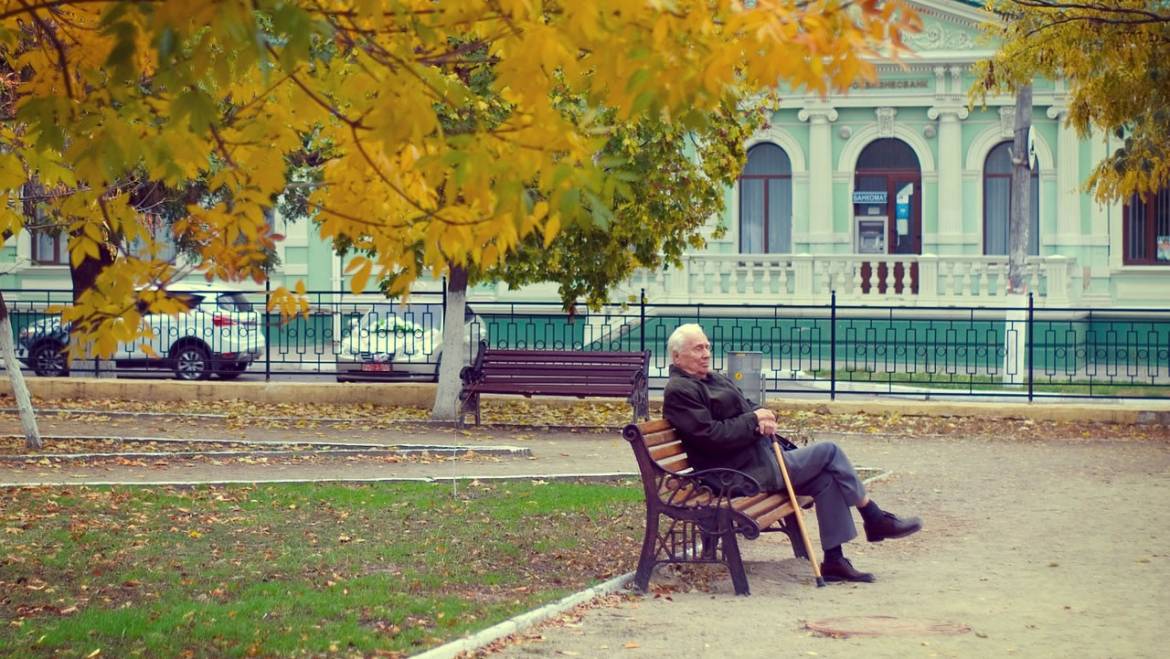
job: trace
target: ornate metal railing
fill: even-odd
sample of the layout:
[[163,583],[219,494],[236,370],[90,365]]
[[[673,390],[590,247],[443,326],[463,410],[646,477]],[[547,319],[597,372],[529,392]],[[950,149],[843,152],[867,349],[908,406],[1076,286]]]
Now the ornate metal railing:
[[[670,304],[644,297],[633,303],[567,315],[556,301],[506,302],[479,300],[473,290],[465,339],[468,355],[480,336],[496,347],[546,349],[651,351],[649,386],[656,390],[664,384],[669,362],[665,349],[667,337],[681,323],[696,322],[703,326],[713,345],[713,368],[724,370],[729,351],[759,351],[767,393],[827,397],[867,394],[928,397],[963,396],[1137,398],[1170,396],[1170,309],[1096,309],[1067,306],[1041,306],[1030,296],[1017,306],[845,304],[831,292],[822,304]],[[388,304],[380,295],[329,291],[309,292],[310,314],[287,321],[265,310],[266,292],[244,292],[260,316],[261,350],[240,377],[252,380],[297,374],[335,378],[349,351],[373,359],[374,349],[356,340],[372,310],[379,309],[381,320],[408,321],[414,329],[395,344],[400,353],[415,350],[406,368],[398,362],[359,376],[434,378],[441,344],[443,293],[415,293],[406,307]],[[29,348],[31,339],[44,338],[48,307],[69,301],[69,291],[8,290],[4,292],[19,343]],[[207,341],[212,352],[229,343],[240,327],[225,323],[210,330]],[[121,375],[171,368],[167,362],[120,364]],[[174,332],[149,340],[155,355],[171,355]]]

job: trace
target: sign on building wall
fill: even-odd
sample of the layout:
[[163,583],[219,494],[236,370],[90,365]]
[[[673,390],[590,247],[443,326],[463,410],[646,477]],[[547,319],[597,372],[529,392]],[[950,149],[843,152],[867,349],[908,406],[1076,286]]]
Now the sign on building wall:
[[887,191],[853,191],[853,203],[858,204],[883,204],[887,203]]

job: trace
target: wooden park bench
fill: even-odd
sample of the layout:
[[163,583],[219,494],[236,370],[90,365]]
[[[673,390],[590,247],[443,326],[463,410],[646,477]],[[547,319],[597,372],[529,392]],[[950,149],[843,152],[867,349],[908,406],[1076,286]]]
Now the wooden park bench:
[[616,397],[626,399],[633,408],[633,421],[649,418],[649,406],[647,374],[650,351],[634,352],[494,349],[481,342],[475,362],[461,370],[462,388],[460,395],[459,423],[463,424],[466,414],[474,413],[476,426],[481,423],[480,394],[506,394],[532,396]]
[[[656,565],[666,563],[721,563],[727,566],[737,595],[749,595],[750,591],[737,540],[737,534],[751,540],[766,532],[781,532],[788,534],[796,558],[809,558],[809,551],[802,540],[788,495],[783,492],[765,492],[753,477],[735,470],[721,468],[696,471],[689,465],[687,455],[677,432],[666,419],[627,425],[622,434],[632,447],[638,464],[645,493],[647,518],[644,539],[635,577],[635,586],[641,593],[646,591],[652,571]],[[812,507],[813,497],[797,496],[802,509]]]

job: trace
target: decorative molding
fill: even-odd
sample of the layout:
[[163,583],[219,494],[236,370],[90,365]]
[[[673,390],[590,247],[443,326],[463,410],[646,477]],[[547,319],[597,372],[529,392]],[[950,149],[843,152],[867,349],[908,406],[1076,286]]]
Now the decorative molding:
[[852,128],[848,126],[841,126],[838,130],[838,136],[843,140],[848,140],[852,135]]
[[937,132],[936,127],[932,124],[928,124],[923,127],[923,133],[924,137],[928,139],[932,139],[936,136]]
[[805,155],[799,143],[787,132],[771,124],[756,132],[747,139],[744,146],[745,152],[752,147],[761,143],[772,143],[783,149],[789,157],[792,175],[807,172]]
[[941,64],[933,67],[936,85],[935,89],[937,95],[942,95],[947,93],[946,82],[946,76],[947,68]]
[[1062,122],[1067,118],[1069,111],[1068,107],[1063,104],[1055,104],[1048,107],[1045,114],[1049,119],[1058,120]]
[[941,118],[947,119],[954,118],[958,120],[963,120],[967,119],[969,115],[969,111],[967,107],[962,105],[936,105],[927,109],[927,116],[931,121]]
[[999,128],[1001,136],[1006,138],[1014,136],[1015,113],[1016,109],[1014,105],[1006,105],[999,108],[1000,125]]
[[[965,165],[965,171],[977,172],[981,178],[987,154],[998,144],[1013,137],[1010,133],[1006,135],[1002,134],[1001,126],[992,126],[977,135],[971,142],[967,150],[967,159]],[[1034,146],[1042,181],[1047,176],[1055,176],[1056,164],[1053,150],[1041,133],[1037,130],[1034,134]]]
[[973,48],[976,44],[971,35],[965,31],[954,29],[949,29],[941,23],[927,25],[918,33],[905,35],[904,39],[906,44],[917,50],[965,50]]
[[[873,123],[856,130],[853,136],[843,147],[838,162],[837,172],[844,174],[847,181],[852,181],[858,159],[863,149],[871,142],[883,136],[879,132],[877,124]],[[935,159],[930,145],[920,133],[902,124],[895,123],[891,137],[901,139],[913,149],[919,160],[919,166],[924,182],[930,179],[936,172]]]
[[910,3],[919,16],[927,16],[939,19],[953,25],[977,29],[985,22],[989,20],[996,20],[995,16],[983,9],[954,2],[941,2],[937,0],[914,0]]
[[877,120],[878,136],[887,138],[894,136],[895,122],[895,117],[897,113],[897,109],[890,107],[880,107],[875,109],[875,113]]
[[836,121],[839,116],[837,110],[830,106],[825,106],[821,107],[815,106],[810,107],[805,107],[800,109],[797,115],[798,119],[802,122],[809,122],[810,120],[814,123],[819,123],[824,122],[831,123]]

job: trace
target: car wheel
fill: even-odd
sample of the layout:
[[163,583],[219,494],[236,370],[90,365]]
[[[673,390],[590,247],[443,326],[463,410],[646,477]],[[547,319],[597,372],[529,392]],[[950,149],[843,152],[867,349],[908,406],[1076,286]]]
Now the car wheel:
[[54,342],[40,343],[30,352],[29,362],[35,374],[39,376],[64,376],[68,374],[68,370],[63,346]]
[[204,380],[209,377],[211,370],[210,358],[207,349],[196,343],[186,343],[173,350],[172,357],[173,370],[176,378],[182,380]]

